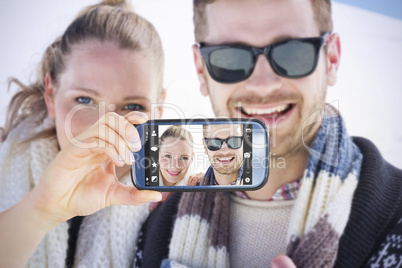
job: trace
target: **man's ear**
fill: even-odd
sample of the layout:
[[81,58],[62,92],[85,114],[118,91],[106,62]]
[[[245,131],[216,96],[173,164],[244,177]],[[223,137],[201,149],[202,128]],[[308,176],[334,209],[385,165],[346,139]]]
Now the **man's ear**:
[[337,78],[337,72],[340,64],[341,52],[341,47],[339,35],[337,33],[333,33],[330,37],[329,43],[327,49],[327,63],[328,85],[332,86],[335,85]]
[[55,89],[53,84],[49,73],[46,73],[45,80],[45,88],[44,97],[48,113],[51,118],[55,118],[56,114],[55,116]]
[[197,44],[194,44],[192,47],[195,66],[197,74],[200,84],[200,90],[202,95],[204,96],[208,96],[208,92],[206,80],[204,74],[203,59],[200,53],[199,48]]
[[162,91],[158,97],[157,98],[159,103],[156,112],[157,114],[154,115],[154,118],[159,119],[161,119],[163,114],[164,109],[164,105],[166,97],[166,89],[162,89]]

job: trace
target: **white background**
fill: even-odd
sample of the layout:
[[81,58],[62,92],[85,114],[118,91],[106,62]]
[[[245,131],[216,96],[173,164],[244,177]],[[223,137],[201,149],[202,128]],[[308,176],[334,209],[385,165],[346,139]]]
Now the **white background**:
[[[401,102],[402,98],[402,21],[379,14],[342,4],[333,3],[333,14],[336,32],[340,33],[342,46],[342,58],[337,85],[329,89],[327,100],[339,108],[346,121],[349,134],[367,137],[375,143],[388,161],[401,168],[402,164],[402,106]],[[61,0],[55,1],[49,0],[27,1],[0,1],[0,90],[0,125],[4,124],[4,114],[11,94],[7,92],[7,79],[11,76],[19,78],[24,83],[34,80],[34,72],[44,50],[56,37],[62,33],[81,8],[98,2],[86,0],[76,1]],[[132,0],[135,10],[154,24],[161,36],[166,56],[166,70],[165,85],[168,92],[166,102],[173,106],[181,107],[182,115],[169,108],[165,111],[164,118],[183,116],[190,117],[198,115],[213,117],[209,99],[201,96],[193,62],[191,46],[194,42],[192,20],[192,0]]]

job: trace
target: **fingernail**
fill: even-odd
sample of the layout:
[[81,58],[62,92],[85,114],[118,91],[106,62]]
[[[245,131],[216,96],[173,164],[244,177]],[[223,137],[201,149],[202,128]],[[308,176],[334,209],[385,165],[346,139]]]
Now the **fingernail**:
[[136,121],[137,118],[140,117],[146,120],[145,121],[149,120],[148,119],[148,115],[144,113],[140,112],[136,112],[132,114],[131,114],[127,117],[126,118],[127,120],[131,122],[132,121]]
[[132,149],[137,150],[141,149],[142,145],[141,147],[141,141],[139,140],[135,141],[131,141],[130,140]]
[[137,111],[137,115],[138,115],[147,120],[148,120],[148,115],[146,113],[138,112]]
[[140,139],[139,135],[135,134],[137,135],[134,135],[128,138],[129,142],[134,143],[132,144],[140,143],[141,139]]
[[117,157],[119,163],[124,164],[125,164],[124,160],[123,159],[119,154]]

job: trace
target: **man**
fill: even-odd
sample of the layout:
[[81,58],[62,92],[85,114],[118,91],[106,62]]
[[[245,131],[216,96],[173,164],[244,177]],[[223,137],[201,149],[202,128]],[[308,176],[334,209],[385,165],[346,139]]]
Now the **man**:
[[[192,193],[174,194],[151,214],[144,228],[143,262],[158,265],[164,258],[163,267],[173,267],[178,264],[194,267],[312,267],[402,267],[402,172],[386,162],[372,143],[366,139],[349,137],[342,119],[336,109],[325,103],[327,87],[335,84],[341,55],[339,35],[332,32],[331,5],[330,0],[194,0],[195,39],[200,45],[193,46],[195,63],[202,94],[210,97],[214,112],[218,116],[257,118],[263,120],[270,129],[272,156],[285,158],[286,168],[271,168],[268,183],[261,189],[241,195],[218,193]],[[177,219],[171,220],[171,213],[177,214]]]
[[206,156],[207,155],[211,165],[206,172],[202,181],[201,184],[206,185],[228,185],[232,184],[241,185],[242,175],[241,169],[243,164],[243,135],[242,126],[237,124],[219,125],[203,125],[203,136],[204,138],[203,143]]

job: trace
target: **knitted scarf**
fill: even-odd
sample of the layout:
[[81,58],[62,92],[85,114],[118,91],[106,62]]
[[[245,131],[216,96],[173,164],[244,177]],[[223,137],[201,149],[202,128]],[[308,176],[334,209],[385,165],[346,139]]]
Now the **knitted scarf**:
[[[338,252],[339,239],[343,232],[349,217],[353,195],[358,182],[362,160],[362,156],[359,150],[348,135],[341,117],[334,108],[328,107],[321,116],[322,122],[311,148],[307,148],[310,154],[292,214],[288,230],[287,245],[287,255],[293,260],[297,267],[332,267]],[[181,199],[170,245],[169,259],[162,262],[162,267],[230,267],[228,247],[229,213],[230,206],[228,193],[219,192],[199,192],[197,193],[184,193]]]
[[[149,213],[148,206],[112,206],[85,217],[81,225],[75,256],[75,267],[132,267],[137,236],[141,226]],[[28,192],[34,188],[40,178],[43,171],[56,156],[59,150],[56,136],[39,139],[29,143],[26,147],[17,146],[20,141],[26,140],[28,136],[53,126],[53,121],[49,117],[42,126],[33,126],[29,122],[25,122],[11,132],[6,141],[0,145],[0,212],[11,207],[24,197]],[[53,267],[65,267],[69,225],[65,221],[48,232],[29,261],[26,267],[34,268]],[[128,174],[122,178],[121,182],[127,185],[132,185]]]

